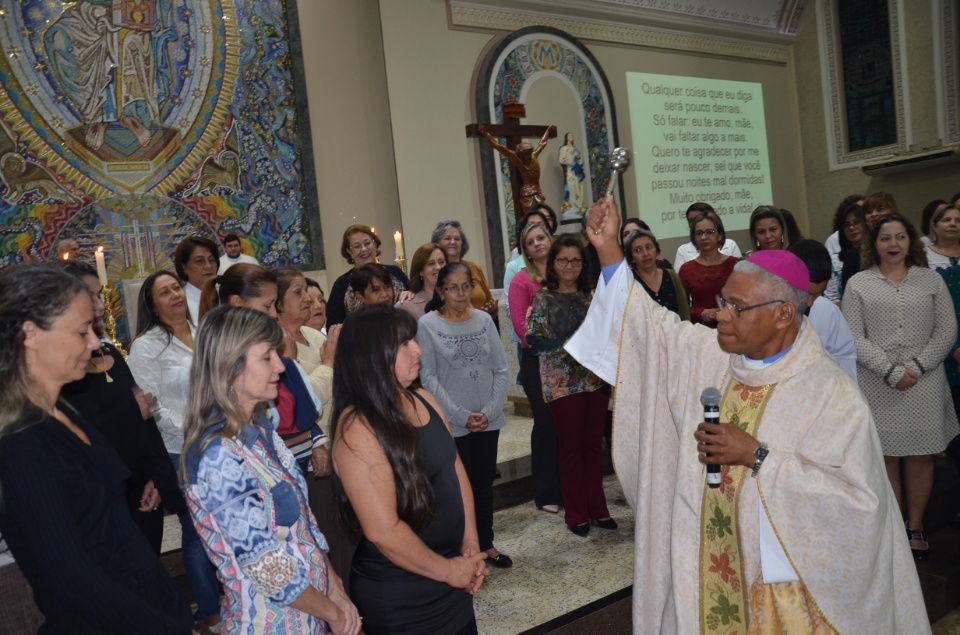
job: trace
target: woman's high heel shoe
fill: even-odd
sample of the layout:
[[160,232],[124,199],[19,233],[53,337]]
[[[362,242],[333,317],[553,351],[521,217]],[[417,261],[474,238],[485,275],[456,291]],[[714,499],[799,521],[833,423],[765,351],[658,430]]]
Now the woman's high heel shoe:
[[929,554],[929,545],[926,539],[925,533],[923,529],[912,529],[907,526],[906,530],[910,546],[914,559],[918,561],[923,561],[927,559]]

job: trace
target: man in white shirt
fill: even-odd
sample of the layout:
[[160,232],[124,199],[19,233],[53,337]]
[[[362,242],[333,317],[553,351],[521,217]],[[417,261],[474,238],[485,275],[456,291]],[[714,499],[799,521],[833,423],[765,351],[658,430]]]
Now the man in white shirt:
[[809,299],[806,314],[811,324],[818,335],[825,351],[845,370],[856,380],[857,376],[856,361],[856,343],[848,324],[837,305],[825,298],[824,293],[832,276],[832,260],[827,248],[813,239],[801,239],[788,249],[804,262],[810,274]]
[[[674,271],[679,271],[681,266],[688,261],[696,259],[699,253],[697,248],[692,242],[688,242],[678,247],[673,264]],[[702,212],[707,211],[713,212],[715,211],[710,204],[700,202],[691,204],[686,213],[686,217],[689,225],[693,225],[693,220],[699,216]],[[736,242],[727,237],[720,249],[722,254],[739,258],[742,254]]]
[[[605,199],[591,209],[587,236],[597,249],[603,274],[583,325],[564,347],[575,359],[617,388],[612,447],[618,477],[635,516],[635,541],[633,633],[640,635],[679,633],[784,632],[862,633],[931,633],[899,509],[886,479],[882,453],[871,413],[855,380],[828,358],[802,310],[807,302],[810,275],[802,261],[785,250],[759,251],[737,264],[720,293],[717,330],[691,324],[655,303],[633,278],[618,246],[619,218],[613,199]],[[707,398],[719,405],[719,423],[703,423]],[[722,466],[707,487],[704,463]]]
[[218,275],[222,275],[228,268],[235,264],[244,263],[258,265],[257,259],[242,253],[242,248],[239,237],[235,234],[231,233],[226,235],[223,241],[225,255],[221,260]]

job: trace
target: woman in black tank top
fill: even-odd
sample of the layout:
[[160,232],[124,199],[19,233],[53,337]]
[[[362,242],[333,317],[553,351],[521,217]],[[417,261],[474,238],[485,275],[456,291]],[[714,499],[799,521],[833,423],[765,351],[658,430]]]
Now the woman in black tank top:
[[412,315],[389,306],[369,306],[349,315],[340,334],[334,379],[333,454],[337,493],[345,522],[363,536],[354,557],[349,592],[364,619],[363,628],[368,635],[433,633],[454,635],[477,633],[471,597],[483,584],[485,554],[479,550],[471,489],[445,418],[435,398],[421,388],[415,388],[421,352],[415,340],[417,324]]

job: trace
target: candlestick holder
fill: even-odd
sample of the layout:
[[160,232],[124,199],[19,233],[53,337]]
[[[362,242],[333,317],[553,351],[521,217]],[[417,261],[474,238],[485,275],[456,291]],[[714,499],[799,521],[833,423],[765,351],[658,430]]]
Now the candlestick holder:
[[396,257],[395,261],[400,269],[407,275],[407,270],[406,266],[407,262],[407,259],[403,257]]
[[127,353],[118,339],[116,331],[116,317],[120,302],[119,293],[117,287],[112,283],[103,287],[104,309],[104,321],[105,331],[110,340],[123,356],[126,360]]

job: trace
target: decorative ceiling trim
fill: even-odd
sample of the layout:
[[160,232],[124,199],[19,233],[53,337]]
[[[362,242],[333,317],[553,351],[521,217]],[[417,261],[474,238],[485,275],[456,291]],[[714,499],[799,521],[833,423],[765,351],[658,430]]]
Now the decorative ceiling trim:
[[[806,0],[768,0],[764,3],[723,2],[709,1],[666,2],[662,0],[563,0],[568,3],[577,3],[587,7],[595,7],[599,5],[614,5],[634,14],[659,14],[669,20],[676,20],[679,16],[685,19],[707,22],[714,24],[718,21],[728,23],[736,28],[792,35],[796,35]],[[750,9],[749,4],[758,5]]]
[[529,12],[483,6],[460,0],[450,0],[451,25],[460,27],[479,28],[512,31],[531,26],[547,26],[564,31],[578,38],[596,41],[751,59],[786,64],[790,58],[790,50],[787,45],[763,44],[716,36],[701,35],[637,25],[628,25],[601,20]]

